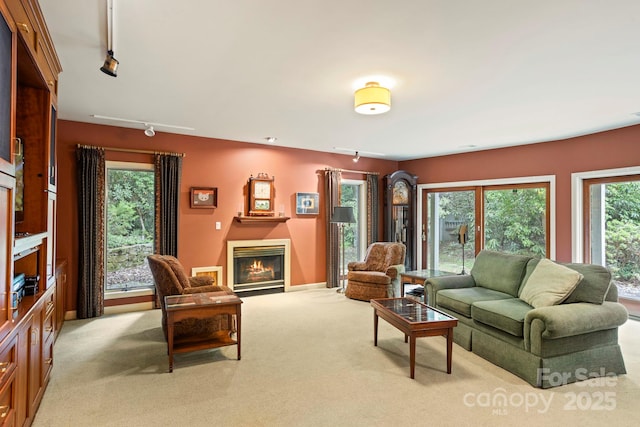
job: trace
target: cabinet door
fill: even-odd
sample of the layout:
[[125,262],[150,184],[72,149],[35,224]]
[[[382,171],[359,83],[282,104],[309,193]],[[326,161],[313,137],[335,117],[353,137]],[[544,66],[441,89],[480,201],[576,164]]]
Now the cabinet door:
[[50,282],[52,282],[54,278],[56,238],[56,194],[48,191],[47,216],[47,230],[46,263],[46,286],[49,287]]
[[13,125],[15,116],[14,109],[12,108],[15,97],[15,62],[13,59],[15,56],[15,39],[14,30],[8,18],[8,13],[0,2],[0,171],[13,175],[15,171],[13,164],[13,152],[12,147],[15,131]]
[[31,418],[35,415],[36,410],[42,391],[42,375],[41,371],[42,365],[42,332],[41,328],[42,318],[42,314],[41,309],[35,308],[33,315],[33,319],[28,330],[29,356],[27,389],[28,399],[28,417]]
[[0,340],[4,339],[12,327],[11,321],[12,319],[10,305],[11,288],[13,280],[13,239],[14,232],[13,223],[13,194],[15,183],[15,179],[0,172],[0,283],[2,287],[0,290]]

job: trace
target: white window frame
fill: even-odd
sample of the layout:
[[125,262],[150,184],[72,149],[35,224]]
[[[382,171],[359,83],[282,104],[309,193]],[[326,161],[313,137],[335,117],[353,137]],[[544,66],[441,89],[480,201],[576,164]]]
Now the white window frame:
[[584,249],[585,245],[584,238],[584,214],[583,216],[584,203],[583,184],[585,180],[597,178],[617,177],[627,175],[635,175],[640,174],[640,166],[579,172],[571,174],[571,202],[572,240],[572,262],[581,263],[584,261]]

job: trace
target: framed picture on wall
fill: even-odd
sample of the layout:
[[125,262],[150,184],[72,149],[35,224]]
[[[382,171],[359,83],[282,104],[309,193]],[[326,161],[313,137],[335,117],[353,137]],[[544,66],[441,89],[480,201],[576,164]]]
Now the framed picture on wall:
[[301,215],[315,215],[319,214],[319,193],[296,193],[296,214]]
[[190,194],[190,204],[191,208],[217,208],[217,188],[213,187],[191,187]]

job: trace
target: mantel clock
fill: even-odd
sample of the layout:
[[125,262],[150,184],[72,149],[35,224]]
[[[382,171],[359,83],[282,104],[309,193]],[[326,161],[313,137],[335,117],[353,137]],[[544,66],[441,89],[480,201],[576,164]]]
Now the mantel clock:
[[248,214],[250,216],[274,216],[274,177],[269,178],[269,177],[266,173],[261,173],[256,177],[250,177],[248,184],[249,205]]

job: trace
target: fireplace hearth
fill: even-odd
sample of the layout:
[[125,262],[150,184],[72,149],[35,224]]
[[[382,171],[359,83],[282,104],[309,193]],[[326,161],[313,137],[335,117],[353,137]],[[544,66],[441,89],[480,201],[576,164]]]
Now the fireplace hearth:
[[229,287],[237,293],[250,291],[286,289],[289,287],[290,244],[288,239],[268,239],[264,240],[236,241],[227,241],[227,282]]

